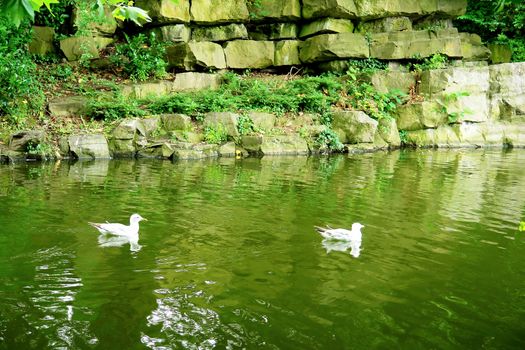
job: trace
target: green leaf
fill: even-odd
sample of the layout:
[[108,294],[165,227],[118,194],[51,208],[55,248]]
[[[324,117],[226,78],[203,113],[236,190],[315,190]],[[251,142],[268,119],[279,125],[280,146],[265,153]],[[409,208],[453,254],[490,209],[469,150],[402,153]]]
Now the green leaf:
[[140,8],[131,6],[125,6],[123,8],[125,15],[126,19],[133,21],[135,23],[140,26],[145,22],[151,22],[151,19],[146,11]]
[[6,0],[2,6],[4,11],[4,17],[8,19],[11,23],[18,27],[23,20],[27,18],[34,19],[34,11],[32,3],[28,0]]

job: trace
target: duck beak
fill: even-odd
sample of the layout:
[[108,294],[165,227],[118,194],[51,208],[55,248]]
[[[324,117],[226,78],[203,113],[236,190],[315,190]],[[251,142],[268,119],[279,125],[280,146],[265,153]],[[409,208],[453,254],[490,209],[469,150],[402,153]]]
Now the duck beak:
[[144,221],[148,221],[148,219],[144,218],[141,219]]

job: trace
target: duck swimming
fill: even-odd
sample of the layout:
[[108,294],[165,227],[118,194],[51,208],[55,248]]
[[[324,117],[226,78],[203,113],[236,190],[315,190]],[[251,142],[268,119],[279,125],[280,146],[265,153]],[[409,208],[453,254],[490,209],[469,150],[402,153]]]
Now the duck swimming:
[[130,220],[130,224],[129,226],[118,223],[95,223],[89,222],[88,224],[96,228],[100,233],[105,234],[110,234],[118,236],[122,236],[130,238],[138,238],[139,226],[139,222],[144,220],[146,221],[148,220],[135,213],[131,215]]
[[334,229],[329,227],[324,228],[324,227],[315,226],[315,229],[326,239],[349,241],[361,242],[362,238],[361,228],[366,227],[359,223],[352,223],[352,229],[350,230],[339,228]]

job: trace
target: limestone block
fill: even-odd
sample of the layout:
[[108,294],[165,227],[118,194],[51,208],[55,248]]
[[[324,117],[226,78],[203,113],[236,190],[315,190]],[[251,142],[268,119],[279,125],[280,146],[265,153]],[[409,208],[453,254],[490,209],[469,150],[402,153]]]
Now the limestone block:
[[464,61],[485,61],[489,59],[491,55],[490,50],[482,44],[481,38],[476,34],[463,33],[459,33],[461,41],[462,56]]
[[485,133],[485,146],[503,146],[504,144],[505,134],[507,123],[494,122],[490,122],[486,124]]
[[405,16],[399,16],[397,17],[390,17],[367,21],[365,22],[361,22],[358,27],[358,31],[362,33],[376,33],[389,32],[408,31],[412,31],[412,22],[410,18]]
[[511,96],[521,94],[525,91],[525,62],[521,62],[515,63],[493,65],[489,66],[490,78],[490,91],[492,95],[500,95]]
[[249,13],[245,0],[192,0],[191,11],[191,17],[193,22],[200,23],[216,23],[239,22],[246,22],[249,18]]
[[225,128],[227,132],[229,137],[239,137],[239,132],[237,127],[238,125],[239,115],[235,113],[227,112],[210,112],[205,115],[203,125],[205,127],[216,127],[220,124]]
[[416,0],[355,0],[356,4],[358,16],[362,19],[371,19],[387,17],[408,16],[417,16],[422,14],[421,2],[426,1]]
[[439,17],[452,18],[456,18],[466,13],[467,7],[467,0],[422,0],[420,4],[423,14],[427,15],[428,14],[438,15]]
[[423,107],[422,103],[413,103],[400,106],[396,109],[396,115],[397,125],[400,130],[411,131],[423,129],[423,126],[421,122],[420,117],[423,112]]
[[172,83],[169,81],[160,80],[162,81],[155,81],[138,83],[134,83],[123,86],[122,91],[122,95],[126,97],[135,98],[144,98],[154,96],[156,97],[165,96],[172,92]]
[[227,43],[224,50],[226,57],[227,66],[230,68],[241,69],[245,69],[249,68],[258,69],[266,68],[274,65],[275,48],[273,42],[268,41],[238,40]]
[[183,130],[191,130],[192,128],[191,118],[189,116],[182,114],[164,114],[160,116],[164,130],[168,131]]
[[167,23],[186,23],[190,22],[190,0],[178,0],[176,3],[172,0],[136,0],[134,5],[148,11],[149,16],[156,22]]
[[167,48],[166,53],[169,68],[177,68],[191,71],[199,68],[226,69],[226,62],[222,46],[216,43],[208,42],[190,42],[188,43],[177,44]]
[[346,33],[352,33],[354,29],[354,25],[352,21],[348,19],[344,19],[324,18],[309,23],[304,25],[303,26],[300,32],[299,37],[303,39],[315,35],[323,34]]
[[508,123],[504,124],[503,133],[504,131],[504,144],[511,147],[516,147],[525,148],[525,122],[521,123]]
[[358,12],[354,0],[303,0],[302,3],[303,3],[302,14],[305,19],[325,17],[344,18],[358,18]]
[[421,75],[420,93],[429,99],[433,99],[444,95],[445,94],[449,95],[455,93],[461,93],[465,92],[473,95],[478,94],[484,94],[488,92],[490,88],[491,77],[489,67],[457,67],[444,69],[424,71]]
[[133,118],[135,119],[126,119],[122,120],[112,132],[112,138],[119,140],[134,140],[137,133],[139,133],[145,136],[146,135],[146,131],[142,123],[139,119]]
[[461,142],[458,135],[456,131],[453,127],[448,125],[444,125],[437,128],[434,132],[433,146],[441,148],[452,148],[461,146]]
[[509,44],[501,44],[493,43],[488,45],[488,49],[490,50],[490,60],[492,64],[510,63],[511,62],[512,54],[512,50]]
[[307,142],[302,138],[296,135],[280,135],[278,136],[264,136],[261,143],[260,150],[263,155],[304,155],[309,154],[309,150]]
[[416,80],[415,75],[409,72],[395,71],[378,71],[374,73],[370,76],[370,82],[378,92],[383,93],[387,93],[393,90],[398,90],[407,94],[409,93],[410,89],[416,85]]
[[219,74],[206,73],[188,72],[183,73],[178,73],[175,77],[172,87],[172,91],[187,91],[196,90],[213,89],[217,89],[220,87],[222,78]]
[[99,57],[99,51],[107,46],[113,42],[113,39],[109,38],[101,37],[70,37],[60,41],[60,48],[68,60],[69,61],[75,61],[79,59],[84,55],[87,55],[91,58],[95,58]]
[[369,47],[364,35],[352,33],[342,33],[340,34],[326,34],[313,37],[306,40],[300,49],[300,58],[303,63],[309,63],[327,61],[337,59],[360,58],[369,58]]
[[407,131],[406,136],[407,144],[408,144],[420,147],[435,147],[434,137],[435,138],[436,129],[423,129],[421,130]]
[[230,24],[228,25],[217,26],[209,27],[197,27],[193,29],[192,39],[196,41],[210,41],[219,42],[237,39],[248,39],[248,32],[246,28],[243,24]]
[[429,57],[435,54],[440,53],[450,57],[461,57],[461,41],[457,29],[445,29],[434,32],[426,31],[428,30],[419,31],[380,33],[372,34],[372,41],[370,51],[370,55],[375,58],[392,60],[413,58],[417,56],[422,58]]
[[85,158],[98,159],[109,159],[110,155],[108,143],[104,135],[98,134],[92,134],[88,135],[70,135],[68,141],[69,141],[70,151],[75,157],[81,159]]
[[274,66],[287,66],[300,65],[301,63],[299,56],[300,41],[292,40],[286,40],[280,41],[275,43],[275,49]]
[[57,97],[50,101],[48,105],[49,110],[51,115],[56,117],[60,117],[77,116],[85,114],[87,111],[88,98],[81,96],[64,96],[62,97]]
[[108,144],[109,150],[112,157],[117,158],[134,158],[136,153],[135,145],[133,140],[111,139]]
[[265,21],[269,20],[276,21],[295,21],[301,19],[301,5],[300,0],[261,0],[257,6],[255,2],[248,2],[248,7],[251,18],[251,20],[260,21],[264,20]]
[[171,143],[171,147],[174,151],[172,156],[174,160],[190,160],[212,158],[219,157],[219,146],[210,144],[196,144],[180,142]]
[[392,118],[381,118],[378,123],[378,133],[383,140],[387,143],[389,147],[399,147],[401,144],[401,140],[400,138],[396,120]]
[[276,116],[275,115],[271,113],[259,112],[248,112],[248,116],[252,121],[255,128],[259,130],[263,130],[268,131],[272,129],[275,125],[276,120]]
[[378,122],[370,117],[362,111],[338,111],[333,113],[332,125],[334,130],[338,129],[342,131],[345,137],[340,141],[344,143],[369,143],[374,142],[374,136],[378,127]]
[[143,126],[146,134],[144,136],[148,137],[146,138],[154,137],[154,135],[158,133],[161,128],[161,120],[159,116],[149,116],[145,118],[140,120],[140,122]]
[[165,42],[188,42],[191,37],[191,29],[187,25],[183,24],[175,24],[173,25],[167,25],[156,28],[152,30],[160,41]]
[[485,145],[485,133],[486,133],[484,124],[470,123],[453,124],[452,128],[458,136],[460,142],[460,146],[465,147],[481,147]]
[[296,39],[298,35],[298,28],[296,23],[271,23],[269,24],[261,24],[253,25],[249,27],[249,38],[253,40],[263,41],[266,40],[294,39]]
[[449,29],[454,27],[453,20],[449,18],[437,18],[434,16],[428,16],[421,19],[415,20],[412,26],[414,30],[428,30],[433,29],[431,30],[442,29]]
[[53,43],[55,32],[53,28],[49,27],[33,26],[32,39],[30,43],[28,48],[30,53],[38,55],[45,55],[49,53],[54,52],[54,48]]

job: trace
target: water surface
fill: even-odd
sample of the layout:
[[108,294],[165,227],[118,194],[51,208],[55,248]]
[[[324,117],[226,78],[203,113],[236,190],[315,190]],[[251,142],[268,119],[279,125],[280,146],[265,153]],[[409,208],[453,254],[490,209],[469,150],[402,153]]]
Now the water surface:
[[[525,234],[517,230],[520,221],[525,221],[525,151],[436,151],[424,150],[319,158],[293,157],[193,162],[141,161],[107,161],[0,166],[0,349],[86,348],[117,349],[461,349],[470,348],[525,349]],[[141,224],[140,252],[131,252],[128,245],[101,248],[97,231],[86,224],[90,221],[126,222],[134,211],[150,220]],[[364,224],[362,249],[358,259],[344,251],[327,251],[313,225],[348,227],[356,220]]]

